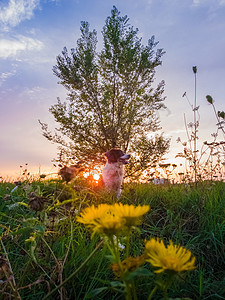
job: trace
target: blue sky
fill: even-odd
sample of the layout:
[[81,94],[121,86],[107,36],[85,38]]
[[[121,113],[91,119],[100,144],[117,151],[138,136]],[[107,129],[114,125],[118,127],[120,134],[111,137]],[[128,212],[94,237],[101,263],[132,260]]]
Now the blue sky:
[[130,19],[130,24],[139,29],[139,33],[144,45],[153,34],[166,53],[162,58],[163,64],[157,69],[156,78],[156,83],[164,79],[166,83],[165,91],[167,110],[159,113],[163,132],[166,136],[171,137],[171,152],[165,157],[172,160],[182,149],[180,145],[175,142],[179,135],[185,141],[186,137],[183,117],[185,112],[187,120],[192,122],[192,112],[186,100],[182,96],[186,90],[190,102],[194,101],[194,78],[191,66],[198,66],[197,83],[197,100],[201,117],[199,132],[199,145],[206,140],[211,141],[211,133],[215,132],[216,126],[216,120],[211,107],[205,102],[205,95],[210,94],[215,100],[217,110],[224,110],[225,88],[225,0],[126,0],[120,1],[100,0],[0,0],[0,157],[0,175],[18,176],[20,170],[19,166],[28,163],[29,170],[38,172],[39,165],[42,173],[51,169],[52,164],[51,159],[56,157],[57,149],[42,136],[38,120],[55,125],[48,110],[51,105],[55,103],[58,96],[62,99],[66,99],[66,92],[64,88],[57,84],[57,79],[51,71],[56,62],[56,56],[60,53],[65,45],[68,49],[76,47],[76,42],[80,35],[80,21],[89,21],[91,28],[97,29],[99,40],[99,49],[101,49],[101,29],[114,4],[118,8],[122,15],[127,15]]

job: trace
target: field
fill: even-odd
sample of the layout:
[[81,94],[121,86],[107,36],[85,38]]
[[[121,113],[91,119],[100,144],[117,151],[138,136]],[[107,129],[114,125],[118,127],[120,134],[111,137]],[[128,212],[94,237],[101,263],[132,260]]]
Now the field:
[[[59,180],[40,180],[18,182],[16,184],[1,181],[0,186],[0,281],[1,299],[24,299],[28,300],[49,299],[126,299],[151,299],[149,295],[154,288],[156,279],[162,275],[154,273],[154,268],[147,262],[129,273],[129,280],[134,282],[133,287],[136,291],[129,296],[124,294],[124,283],[112,270],[112,257],[104,242],[97,233],[93,236],[91,231],[83,224],[77,222],[77,217],[83,209],[93,204],[98,205],[102,203],[112,204],[114,199],[100,188],[89,184],[80,178],[69,184],[63,183]],[[163,294],[160,289],[156,290],[152,299],[221,299],[225,299],[225,182],[199,182],[197,188],[185,184],[155,186],[151,184],[140,184],[134,183],[125,185],[120,201],[124,204],[143,205],[150,205],[150,210],[144,215],[141,223],[131,236],[129,249],[131,257],[139,257],[144,253],[145,241],[153,237],[159,237],[167,244],[171,239],[174,244],[182,246],[189,250],[196,258],[196,268],[191,271],[181,272],[172,283],[168,291],[168,295]],[[120,249],[121,260],[125,257],[125,250]],[[121,245],[126,245],[126,239],[121,237],[120,241]]]

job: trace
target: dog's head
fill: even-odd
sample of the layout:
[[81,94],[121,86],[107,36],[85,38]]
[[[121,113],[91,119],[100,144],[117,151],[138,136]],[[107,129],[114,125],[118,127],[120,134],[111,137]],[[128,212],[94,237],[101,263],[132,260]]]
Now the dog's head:
[[106,158],[107,156],[108,162],[108,163],[112,163],[121,162],[123,164],[128,164],[128,160],[130,157],[130,155],[126,153],[119,149],[113,149],[109,150],[109,151],[105,153]]

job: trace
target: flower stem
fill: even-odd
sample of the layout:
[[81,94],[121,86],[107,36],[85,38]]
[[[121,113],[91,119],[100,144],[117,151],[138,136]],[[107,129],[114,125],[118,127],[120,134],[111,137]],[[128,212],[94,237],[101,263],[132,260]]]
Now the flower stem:
[[148,299],[146,300],[151,300],[156,291],[157,291],[158,287],[156,284],[154,288],[149,295]]
[[132,298],[131,285],[128,281],[124,280],[123,281],[126,287],[126,300],[132,300]]
[[131,230],[132,229],[129,229],[127,237],[126,250],[126,257],[128,258],[129,257],[130,245]]
[[131,285],[132,289],[133,299],[136,300],[137,300],[137,295],[134,283],[133,279],[131,283],[132,287]]

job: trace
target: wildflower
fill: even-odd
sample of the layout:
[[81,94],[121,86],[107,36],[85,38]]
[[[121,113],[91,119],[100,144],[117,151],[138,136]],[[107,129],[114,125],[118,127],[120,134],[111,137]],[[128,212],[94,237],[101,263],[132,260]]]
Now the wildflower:
[[212,133],[211,136],[215,138],[219,135],[216,133]]
[[[124,250],[125,248],[125,246],[119,242],[118,243],[118,249],[120,250]],[[113,242],[116,243],[117,243],[117,237],[115,236],[113,236]]]
[[121,277],[122,273],[124,274],[129,273],[134,271],[139,267],[145,263],[145,256],[143,255],[136,257],[131,257],[131,256],[122,261],[120,265],[116,263],[112,264],[111,267],[111,268],[113,272],[117,278]]
[[171,240],[166,248],[162,240],[152,238],[149,242],[148,240],[145,245],[147,258],[146,261],[150,262],[154,267],[159,268],[154,273],[160,273],[164,271],[179,272],[187,270],[192,270],[196,268],[195,263],[195,257],[191,257],[192,253],[188,250],[178,245],[174,245]]
[[125,222],[124,220],[117,216],[113,214],[112,213],[112,206],[107,204],[101,204],[97,207],[93,206],[87,208],[82,212],[80,217],[77,217],[77,221],[81,223],[85,224],[92,230],[94,235],[97,232],[104,235],[110,236],[118,234],[123,229]]
[[93,229],[93,234],[96,232],[108,236],[112,236],[117,235],[123,230],[125,222],[123,219],[116,216],[109,214],[105,214],[107,215],[103,216],[97,220]]
[[100,219],[110,212],[111,208],[111,206],[107,204],[101,204],[97,207],[96,207],[93,205],[83,210],[83,212],[81,212],[81,216],[79,217],[77,217],[77,221],[84,224],[88,225],[90,227],[95,226],[97,222],[98,224],[99,219]]
[[122,203],[115,203],[113,207],[113,213],[117,216],[125,220],[125,225],[128,227],[135,226],[141,223],[141,219],[143,215],[149,211],[150,207],[149,205],[137,206],[125,204],[124,206]]
[[188,129],[189,128],[193,128],[194,124],[195,123],[191,122],[187,124]]

